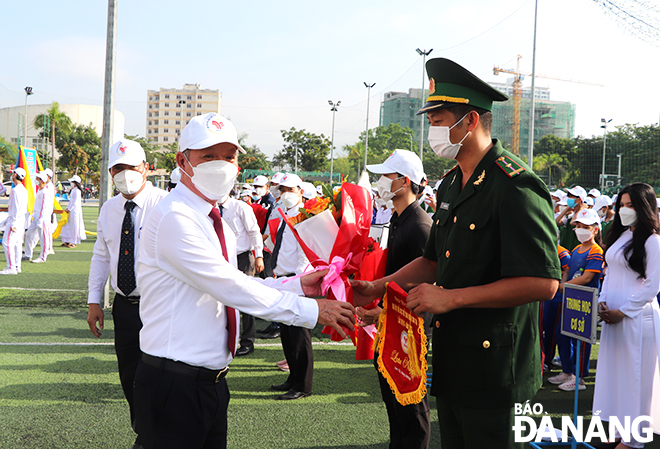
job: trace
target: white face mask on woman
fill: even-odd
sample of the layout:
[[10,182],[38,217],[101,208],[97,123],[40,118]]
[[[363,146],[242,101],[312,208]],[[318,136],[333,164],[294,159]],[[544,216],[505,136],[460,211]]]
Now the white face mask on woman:
[[114,184],[118,191],[125,195],[132,195],[140,190],[146,181],[143,176],[143,173],[130,169],[126,169],[114,175],[113,180]]
[[637,215],[635,210],[631,208],[627,207],[623,207],[618,211],[621,221],[622,225],[626,227],[633,226],[637,224]]
[[238,173],[238,168],[235,164],[222,160],[216,160],[202,163],[193,167],[189,160],[186,158],[194,171],[192,176],[182,170],[189,177],[196,188],[207,198],[213,201],[226,200],[234,185],[236,177]]
[[285,192],[281,194],[280,199],[283,205],[287,210],[292,208],[296,206],[300,201],[300,197],[298,193],[292,192]]
[[466,114],[451,127],[445,126],[430,126],[429,128],[428,139],[429,143],[435,154],[441,157],[449,159],[455,159],[464,141],[470,133],[469,130],[460,142],[455,144],[451,143],[450,138],[450,130],[459,124],[469,113]]

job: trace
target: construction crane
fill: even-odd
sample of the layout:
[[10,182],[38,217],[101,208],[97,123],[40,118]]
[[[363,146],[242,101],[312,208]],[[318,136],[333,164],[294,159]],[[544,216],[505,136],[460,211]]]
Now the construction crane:
[[[516,70],[510,69],[504,69],[494,66],[493,73],[498,76],[501,73],[506,73],[515,75],[513,83],[513,123],[512,132],[513,136],[512,141],[512,149],[515,155],[519,155],[520,125],[520,109],[523,89],[522,86],[522,81],[525,76],[532,76],[530,75],[525,75],[520,72],[520,63],[521,55],[517,55],[517,63]],[[542,75],[536,75],[536,77],[574,83],[586,84],[595,86],[604,87],[602,84],[595,83],[572,79],[567,79],[558,77]]]

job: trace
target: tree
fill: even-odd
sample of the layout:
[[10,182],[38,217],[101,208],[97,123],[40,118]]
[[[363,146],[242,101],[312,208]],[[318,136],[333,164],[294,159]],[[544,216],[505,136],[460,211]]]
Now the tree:
[[281,130],[284,143],[283,149],[278,152],[272,161],[277,165],[282,165],[287,164],[291,168],[295,167],[296,155],[297,152],[297,156],[298,169],[305,171],[327,171],[329,168],[328,156],[330,152],[331,143],[323,134],[319,135],[308,133],[304,130],[297,130],[292,127],[289,131]]
[[91,123],[88,125],[75,125],[72,129],[70,133],[63,138],[58,161],[58,165],[62,168],[66,168],[71,174],[84,174],[90,172],[100,172],[101,140]]
[[271,165],[266,156],[256,145],[247,146],[241,145],[246,152],[245,154],[239,152],[238,159],[238,163],[241,169],[248,169],[269,170],[271,169]]
[[4,137],[0,136],[0,165],[8,165],[15,164],[18,152],[17,151],[17,147],[16,145],[6,141]]
[[53,102],[50,109],[48,109],[46,114],[39,114],[34,118],[33,123],[35,129],[41,129],[39,137],[51,141],[55,148],[61,149],[65,143],[74,126],[70,118],[64,112],[60,111],[58,102]]

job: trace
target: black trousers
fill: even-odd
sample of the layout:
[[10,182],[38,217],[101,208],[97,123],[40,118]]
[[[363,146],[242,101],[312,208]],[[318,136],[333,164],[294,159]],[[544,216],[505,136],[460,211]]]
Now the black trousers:
[[227,412],[230,395],[225,378],[216,383],[204,381],[164,371],[141,362],[138,367],[135,379],[135,400],[137,415],[137,427],[143,447],[147,449],[225,449],[227,445]]
[[[256,320],[254,316],[241,312],[241,320],[242,328],[239,342],[241,346],[253,346],[256,338]],[[239,254],[238,253],[237,260],[238,269],[249,276],[254,276],[255,272],[255,259],[253,254],[250,250]]]
[[430,440],[430,411],[428,399],[428,395],[418,404],[401,405],[397,400],[387,381],[378,370],[376,361],[379,354],[376,353],[374,359],[380,386],[382,398],[386,406],[388,416],[390,431],[390,449],[428,449]]
[[455,404],[438,396],[437,403],[438,416],[441,438],[441,444],[442,448],[463,449],[480,449],[484,448],[495,449],[523,449],[523,443],[514,443],[514,433],[512,429],[514,422],[514,407],[498,408],[470,408]]
[[285,355],[290,371],[286,383],[290,384],[292,389],[301,392],[308,393],[312,393],[313,369],[313,352],[311,340],[311,331],[308,329],[280,324],[280,332],[282,344]]
[[129,404],[131,423],[134,429],[135,415],[133,393],[134,378],[138,363],[141,357],[141,352],[139,344],[139,334],[142,324],[139,314],[139,303],[134,304],[124,296],[116,294],[113,303],[112,313],[115,332],[115,348],[118,364],[118,369],[121,385],[125,396]]

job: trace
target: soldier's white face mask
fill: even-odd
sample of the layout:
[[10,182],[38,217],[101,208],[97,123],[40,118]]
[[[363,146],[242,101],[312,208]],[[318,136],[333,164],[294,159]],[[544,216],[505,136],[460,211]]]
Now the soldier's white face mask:
[[429,143],[435,154],[441,157],[449,159],[455,159],[464,141],[470,133],[469,130],[460,142],[455,144],[451,143],[450,136],[450,130],[459,124],[469,113],[466,114],[451,127],[445,126],[430,126],[429,128],[428,139]]

